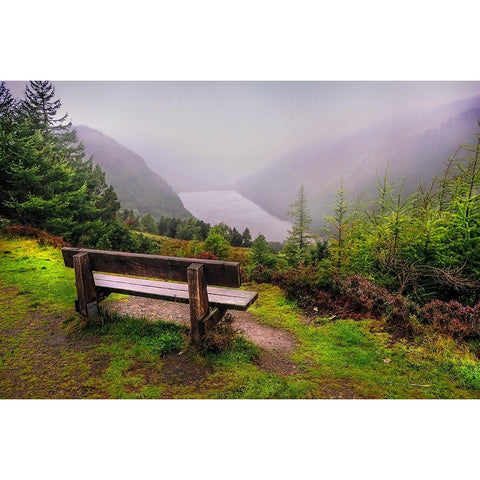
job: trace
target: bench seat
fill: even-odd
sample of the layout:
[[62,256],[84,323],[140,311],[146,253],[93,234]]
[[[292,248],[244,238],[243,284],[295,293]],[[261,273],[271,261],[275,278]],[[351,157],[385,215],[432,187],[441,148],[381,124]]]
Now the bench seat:
[[[93,275],[95,286],[101,290],[111,292],[179,302],[185,303],[189,303],[188,284],[175,283],[119,276],[94,273]],[[257,292],[233,289],[211,287],[207,285],[208,300],[210,305],[224,309],[245,310],[259,297]]]

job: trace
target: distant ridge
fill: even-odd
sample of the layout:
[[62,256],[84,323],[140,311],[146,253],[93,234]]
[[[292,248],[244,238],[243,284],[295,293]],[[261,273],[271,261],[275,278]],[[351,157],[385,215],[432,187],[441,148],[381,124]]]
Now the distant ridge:
[[256,174],[240,180],[235,186],[236,190],[272,214],[284,219],[301,183],[305,186],[311,212],[317,226],[321,223],[325,214],[330,214],[330,207],[334,204],[336,192],[342,181],[352,201],[363,191],[373,193],[378,174],[382,177],[388,162],[391,181],[404,178],[404,189],[406,193],[415,189],[420,181],[429,181],[435,174],[440,174],[449,158],[461,144],[475,142],[474,134],[480,132],[477,121],[480,116],[480,95],[405,115],[388,117],[383,123],[364,128],[359,125],[359,130],[333,142],[325,138],[296,151],[292,151]]
[[123,146],[113,139],[99,131],[84,125],[75,126],[80,141],[84,144],[87,156],[93,156],[94,163],[98,163],[105,172],[107,181],[114,187],[123,209],[135,209],[142,214],[150,214],[158,219],[162,216],[185,218],[193,216],[184,207],[180,198],[172,188],[163,178],[148,167],[142,157]]

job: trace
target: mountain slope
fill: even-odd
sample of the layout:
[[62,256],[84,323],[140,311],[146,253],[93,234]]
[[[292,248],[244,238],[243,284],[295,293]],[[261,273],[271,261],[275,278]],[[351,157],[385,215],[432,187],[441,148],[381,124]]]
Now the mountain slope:
[[352,199],[363,191],[372,192],[378,175],[382,176],[388,163],[391,180],[405,178],[405,191],[413,191],[420,181],[428,181],[436,174],[441,172],[448,159],[462,143],[473,143],[476,139],[472,136],[479,131],[477,120],[480,115],[480,96],[429,109],[420,113],[390,119],[381,124],[358,131],[334,142],[323,140],[291,153],[254,175],[238,182],[236,188],[241,194],[252,200],[274,215],[285,218],[289,205],[294,199],[299,187],[303,182],[307,194],[312,215],[318,224],[334,202],[336,192],[342,180]]
[[93,155],[93,161],[99,164],[105,172],[107,181],[114,187],[123,209],[136,209],[142,214],[150,214],[157,218],[164,216],[183,218],[192,216],[184,207],[182,201],[165,180],[149,168],[141,157],[99,131],[82,125],[76,127],[79,139],[85,146],[87,156]]

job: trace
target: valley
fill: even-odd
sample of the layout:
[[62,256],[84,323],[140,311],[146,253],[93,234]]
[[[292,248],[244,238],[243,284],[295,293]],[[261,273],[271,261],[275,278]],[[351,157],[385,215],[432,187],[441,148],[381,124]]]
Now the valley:
[[289,229],[291,229],[291,223],[280,219],[269,213],[252,201],[246,198],[234,190],[215,190],[213,191],[189,192],[180,193],[179,195],[186,209],[190,211],[197,218],[213,225],[223,222],[231,227],[236,229],[241,232],[248,228],[253,238],[257,237],[259,234],[263,234],[269,241],[277,241],[281,242],[287,238]]

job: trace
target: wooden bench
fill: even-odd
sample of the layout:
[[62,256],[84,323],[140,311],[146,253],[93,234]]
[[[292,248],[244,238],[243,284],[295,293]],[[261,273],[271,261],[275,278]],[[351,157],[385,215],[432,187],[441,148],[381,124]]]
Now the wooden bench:
[[[81,315],[93,323],[98,316],[98,303],[112,292],[190,304],[191,339],[194,344],[199,345],[203,337],[223,316],[227,309],[246,310],[258,297],[257,292],[238,290],[241,285],[239,262],[232,262],[175,257],[63,247],[62,254],[66,267],[74,268],[77,293],[76,309]],[[129,276],[142,277],[148,278],[134,278]],[[218,288],[210,286],[225,287],[231,288]],[[152,278],[165,281],[152,280]]]

